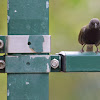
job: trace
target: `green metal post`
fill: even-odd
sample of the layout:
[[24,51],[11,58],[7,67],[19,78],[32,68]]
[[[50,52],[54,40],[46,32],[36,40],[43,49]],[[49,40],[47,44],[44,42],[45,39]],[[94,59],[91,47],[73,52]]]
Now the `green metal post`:
[[8,73],[7,86],[7,100],[49,100],[49,82],[50,62],[50,56],[48,55],[50,51],[50,45],[49,26],[49,1],[47,0],[9,0],[8,3],[8,27],[7,46],[7,51],[8,55],[5,58],[6,63],[6,67],[5,71]]

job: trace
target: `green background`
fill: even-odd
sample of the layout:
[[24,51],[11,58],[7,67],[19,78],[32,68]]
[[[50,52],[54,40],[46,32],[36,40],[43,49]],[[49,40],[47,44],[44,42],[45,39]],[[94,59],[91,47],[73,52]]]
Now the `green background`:
[[[100,19],[100,0],[50,0],[50,4],[49,23],[49,32],[52,37],[51,42],[51,54],[54,54],[64,50],[67,51],[75,51],[75,50],[79,51],[81,47],[77,40],[78,38],[78,34],[80,30],[81,27],[89,23],[90,19],[94,17],[96,17]],[[99,73],[64,73],[60,72],[62,73],[50,73],[50,96],[49,95],[50,100],[100,100],[100,95],[99,97],[100,92],[99,88],[100,88],[99,83],[100,77],[99,79],[100,75]],[[0,35],[6,35],[7,33],[7,0],[0,0]],[[6,95],[5,97],[6,91],[6,75],[2,74],[0,74],[0,100],[6,100]],[[5,82],[1,80],[5,79]],[[1,88],[1,87],[4,89],[3,91]],[[89,84],[94,83],[91,85]],[[92,82],[96,81],[95,82],[95,83]]]

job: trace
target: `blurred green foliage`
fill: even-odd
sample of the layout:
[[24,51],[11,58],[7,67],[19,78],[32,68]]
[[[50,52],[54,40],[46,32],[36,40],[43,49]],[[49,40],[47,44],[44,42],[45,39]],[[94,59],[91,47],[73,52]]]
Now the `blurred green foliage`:
[[1,74],[0,72],[0,100],[7,100],[7,74],[2,74],[4,73]]
[[0,35],[7,35],[7,0],[0,0]]
[[82,72],[64,73],[60,72],[62,73],[51,73],[50,76],[49,81],[50,79],[49,84],[49,97],[50,99],[48,100],[100,100],[100,73],[98,72]]

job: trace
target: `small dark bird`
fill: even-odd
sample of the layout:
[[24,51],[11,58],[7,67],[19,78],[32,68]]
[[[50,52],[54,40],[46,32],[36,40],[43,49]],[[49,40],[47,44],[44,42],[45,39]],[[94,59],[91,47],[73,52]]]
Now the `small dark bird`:
[[80,31],[78,38],[79,43],[84,46],[82,47],[81,52],[84,52],[84,47],[86,44],[91,45],[95,45],[97,49],[96,52],[96,53],[99,52],[98,49],[98,47],[100,43],[100,23],[99,19],[95,18],[91,19],[90,23],[87,25],[83,27],[82,28]]

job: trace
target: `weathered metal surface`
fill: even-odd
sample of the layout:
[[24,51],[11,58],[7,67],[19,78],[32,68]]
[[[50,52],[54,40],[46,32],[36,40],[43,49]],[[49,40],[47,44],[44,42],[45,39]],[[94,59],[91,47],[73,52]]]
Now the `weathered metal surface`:
[[66,71],[71,72],[75,72],[90,71],[95,72],[96,71],[100,71],[100,53],[88,52],[81,53],[79,52],[62,52],[63,56],[65,56],[65,61],[64,59],[62,63],[65,63],[65,66],[62,67],[65,67]]
[[51,36],[49,35],[8,35],[7,38],[7,53],[49,53],[50,52],[51,42],[50,44]]
[[9,0],[8,3],[8,35],[48,35],[49,33],[49,1],[47,0],[17,0],[17,3],[16,0]]
[[8,74],[7,86],[8,86],[7,96],[7,100],[48,100],[49,98],[49,76],[48,72],[50,72],[50,56],[48,55],[50,51],[50,36],[48,35],[49,33],[49,1],[47,0],[17,0],[19,1],[13,0],[8,0],[8,27],[7,46],[7,51],[8,55],[5,57],[6,65],[6,69],[5,69]]
[[50,72],[50,56],[48,55],[21,55],[23,56],[19,55],[21,56],[7,56],[5,57],[6,63],[6,67],[5,71],[8,73],[46,73]]
[[6,51],[6,36],[0,36],[0,53],[5,53]]
[[0,100],[7,100],[7,74],[1,73],[0,74]]
[[47,74],[8,74],[7,85],[8,86],[7,93],[7,100],[48,100],[49,98],[49,75]]
[[56,68],[51,67],[51,72],[60,72],[61,70],[61,56],[59,55],[50,55],[51,57],[51,62],[54,58],[55,59],[59,61],[59,66]]

